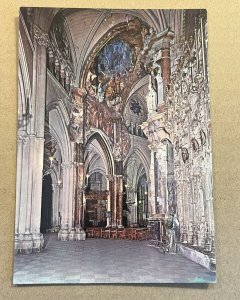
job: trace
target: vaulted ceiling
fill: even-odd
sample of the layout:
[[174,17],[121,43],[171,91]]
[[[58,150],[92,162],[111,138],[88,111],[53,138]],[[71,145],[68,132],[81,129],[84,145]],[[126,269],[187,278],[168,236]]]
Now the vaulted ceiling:
[[168,16],[168,11],[160,10],[130,10],[122,9],[124,10],[116,9],[112,10],[100,9],[61,9],[56,15],[63,17],[73,49],[75,60],[75,64],[76,78],[79,78],[83,66],[86,59],[93,48],[98,42],[110,29],[131,19],[137,17],[154,29],[156,33],[160,32],[167,28],[169,23]]

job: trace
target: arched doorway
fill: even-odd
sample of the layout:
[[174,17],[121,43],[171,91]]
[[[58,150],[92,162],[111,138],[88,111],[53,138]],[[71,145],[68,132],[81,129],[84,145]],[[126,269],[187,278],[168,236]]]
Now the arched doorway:
[[41,217],[40,233],[45,233],[46,231],[52,227],[52,184],[52,180],[51,175],[47,174],[43,179],[42,192],[42,198]]
[[111,183],[110,177],[112,177],[113,171],[113,161],[111,153],[109,150],[110,148],[106,140],[108,138],[107,136],[103,137],[105,133],[99,132],[95,132],[88,140],[85,147],[85,186],[84,199],[85,197],[84,206],[84,223],[85,227],[90,227],[97,226],[101,227],[110,226],[112,214],[114,210],[111,199],[112,192]]

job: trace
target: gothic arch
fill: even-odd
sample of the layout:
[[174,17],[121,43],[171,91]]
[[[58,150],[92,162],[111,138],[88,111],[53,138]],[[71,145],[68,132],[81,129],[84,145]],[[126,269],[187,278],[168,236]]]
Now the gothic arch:
[[86,149],[88,145],[96,139],[99,144],[101,148],[105,154],[107,165],[107,175],[113,175],[114,173],[114,166],[112,152],[108,138],[101,130],[95,130],[88,138],[88,139],[85,145],[85,147]]
[[146,171],[147,178],[148,182],[150,180],[149,176],[150,162],[146,155],[140,148],[132,149],[132,147],[128,154],[125,160],[124,161],[124,170],[127,167],[129,160],[133,154],[133,153],[136,154],[139,159],[142,163]]
[[71,143],[69,138],[68,129],[67,127],[69,123],[69,117],[65,107],[62,102],[61,100],[58,100],[55,106],[49,111],[48,112],[48,118],[49,130],[52,135],[56,140],[60,148],[62,155],[62,161],[66,162],[72,160],[72,148]]

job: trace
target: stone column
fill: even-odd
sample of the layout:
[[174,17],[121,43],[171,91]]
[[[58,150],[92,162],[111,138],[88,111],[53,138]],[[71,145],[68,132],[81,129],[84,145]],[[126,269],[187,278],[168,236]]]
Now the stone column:
[[59,211],[59,188],[60,183],[53,183],[52,186],[53,193],[52,196],[52,226],[54,230],[58,229],[59,223],[58,225]]
[[155,180],[154,163],[154,158],[155,152],[153,147],[150,147],[151,153],[150,173],[150,195],[151,211],[150,210],[151,215],[157,214],[156,213],[156,207],[155,190]]
[[123,227],[122,224],[122,215],[123,211],[122,204],[123,206],[122,201],[123,185],[123,176],[119,176],[118,179],[118,201],[119,199],[118,204],[118,227]]
[[75,189],[74,193],[75,201],[75,207],[74,226],[77,228],[81,228],[84,226],[83,219],[83,198],[84,178],[84,163],[83,159],[84,155],[84,150],[83,143],[75,143],[75,165],[74,169],[75,175]]
[[[18,164],[18,168],[17,175],[19,176],[17,179],[17,200],[16,213],[17,231],[18,235],[16,237],[16,242],[15,246],[17,251],[15,252],[24,253],[31,253],[33,248],[32,234],[30,233],[29,226],[29,219],[31,215],[31,207],[29,210],[29,202],[31,205],[31,195],[28,194],[28,188],[31,183],[31,174],[29,174],[29,163],[28,158],[29,160],[30,146],[29,135],[25,135],[23,136],[19,136],[20,143],[18,151],[22,152],[18,154],[20,154],[22,158],[22,162]],[[27,167],[23,168],[23,166],[24,165]]]
[[46,90],[46,49],[49,44],[49,40],[48,35],[35,25],[34,28],[34,41],[35,51],[34,55],[33,78],[33,94],[35,106],[34,115],[35,126],[33,131],[36,133],[34,155],[34,168],[32,200],[32,210],[31,219],[32,221],[31,228],[33,236],[33,247],[35,251],[40,251],[43,244],[43,240],[42,235],[40,232],[41,212],[42,194],[42,174],[43,166],[44,144],[44,136],[45,114]]
[[17,218],[19,225],[18,231],[20,235],[18,248],[20,253],[28,253],[34,251],[41,251],[43,244],[43,238],[40,231],[42,192],[42,176],[43,164],[44,142],[45,105],[46,81],[46,48],[49,42],[47,34],[41,31],[41,29],[34,25],[34,41],[32,89],[31,104],[31,119],[26,134],[26,142],[22,149],[22,165],[17,167],[22,169],[18,173],[20,177],[17,179],[19,183],[17,183],[18,191],[21,191],[21,195],[17,195],[21,198],[17,202],[19,216]]
[[[20,201],[21,193],[22,167],[23,146],[24,142],[25,144],[25,139],[24,135],[19,135],[18,138],[17,158],[17,172],[16,191],[16,211],[15,216],[16,214],[15,223],[15,236],[18,241],[19,226],[19,219]],[[16,247],[18,247],[18,245],[16,242]]]
[[63,199],[62,206],[62,217],[61,228],[58,235],[59,240],[68,240],[68,229],[72,229],[72,162],[68,161],[62,163],[62,174],[63,182],[62,201]]
[[166,145],[160,143],[160,145],[157,151],[157,159],[159,167],[160,173],[161,178],[160,176],[158,183],[158,189],[159,193],[158,195],[159,205],[162,206],[162,211],[163,213],[167,213],[168,211],[168,202],[167,183],[167,160]]
[[117,179],[116,175],[114,175],[113,184],[113,203],[112,216],[111,220],[112,218],[112,225],[113,227],[117,226]]
[[[107,179],[107,189],[108,193],[107,198],[107,211],[110,212],[111,210],[111,204],[110,200],[111,202],[110,189],[110,179],[108,174]],[[110,218],[108,215],[107,220],[107,227],[110,227]]]

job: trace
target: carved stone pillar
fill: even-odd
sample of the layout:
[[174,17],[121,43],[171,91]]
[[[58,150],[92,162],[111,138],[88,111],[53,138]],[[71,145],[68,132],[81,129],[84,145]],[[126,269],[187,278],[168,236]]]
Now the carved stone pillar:
[[[16,214],[18,215],[16,219],[18,223],[16,227],[19,235],[17,248],[19,253],[29,253],[33,251],[37,252],[41,251],[43,244],[43,238],[40,231],[42,192],[42,176],[43,164],[44,142],[45,109],[46,75],[46,49],[49,43],[48,35],[35,25],[33,29],[34,38],[33,69],[31,104],[31,118],[25,136],[26,138],[24,146],[20,146],[20,151],[22,151],[22,163],[18,165],[18,169],[17,188],[17,209]],[[18,194],[20,190],[22,194]]]
[[150,177],[150,195],[149,199],[151,204],[151,208],[150,213],[152,215],[156,214],[156,207],[155,190],[155,180],[154,163],[154,158],[155,152],[153,147],[150,147],[151,153],[150,171],[149,173]]
[[84,178],[84,174],[83,153],[84,149],[83,147],[83,143],[75,143],[75,164],[74,168],[75,178],[74,176],[75,186],[74,196],[75,202],[75,208],[74,225],[76,228],[80,228],[84,226],[83,221],[83,198]]
[[116,227],[117,225],[117,179],[116,175],[114,175],[113,180],[113,199],[112,204],[111,217],[112,227]]
[[59,191],[61,183],[59,182],[52,184],[52,192],[53,190],[52,198],[52,204],[53,202],[52,209],[52,226],[54,230],[57,230],[59,227]]
[[34,37],[35,51],[34,55],[33,78],[33,89],[35,108],[34,116],[35,122],[35,130],[36,134],[34,154],[34,186],[32,194],[32,200],[31,228],[33,235],[33,246],[35,251],[40,251],[42,243],[42,236],[40,233],[41,211],[42,193],[42,175],[43,165],[44,143],[45,110],[46,72],[47,67],[46,62],[46,50],[49,44],[49,39],[47,33],[44,33],[41,29],[34,25]]
[[16,192],[16,204],[15,223],[15,252],[17,253],[19,249],[19,241],[18,237],[19,231],[19,221],[20,213],[21,187],[22,167],[23,163],[22,159],[23,153],[23,144],[25,143],[25,139],[24,136],[20,135],[18,137],[17,157],[17,173]]
[[113,129],[114,127],[114,144],[113,149],[114,167],[115,175],[114,173],[113,192],[113,201],[112,222],[112,226],[117,226],[122,227],[122,203],[123,181],[123,160],[122,137],[122,121],[120,116],[116,114],[112,117],[114,124]]
[[108,175],[107,177],[107,189],[108,193],[107,198],[107,213],[108,211],[107,220],[107,227],[110,227],[110,217],[109,212],[111,212],[111,203],[110,188],[111,184],[110,183],[111,179]]
[[158,189],[158,193],[157,198],[159,209],[160,209],[162,213],[167,213],[169,204],[168,198],[167,187],[167,152],[166,145],[161,143],[160,144],[157,150],[157,161],[159,168]]
[[122,201],[123,185],[123,178],[124,177],[120,176],[118,178],[118,227],[123,227],[122,224],[122,219],[123,209],[122,205],[123,205]]
[[72,162],[68,161],[62,163],[62,171],[63,185],[62,196],[63,200],[62,205],[62,213],[61,228],[58,235],[58,239],[61,240],[68,240],[68,236],[69,230],[73,227],[72,220],[72,184],[71,184],[73,179],[72,172]]

